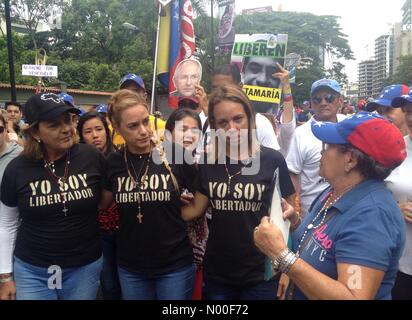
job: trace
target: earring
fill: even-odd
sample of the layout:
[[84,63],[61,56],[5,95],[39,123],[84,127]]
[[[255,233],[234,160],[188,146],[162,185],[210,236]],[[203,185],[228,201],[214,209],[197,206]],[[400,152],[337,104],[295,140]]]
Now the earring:
[[41,140],[39,139],[36,141],[40,144],[41,144]]

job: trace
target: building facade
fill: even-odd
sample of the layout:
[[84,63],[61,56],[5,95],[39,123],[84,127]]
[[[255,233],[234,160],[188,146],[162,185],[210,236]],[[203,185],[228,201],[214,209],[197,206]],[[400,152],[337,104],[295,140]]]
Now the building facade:
[[385,81],[392,73],[393,66],[392,61],[392,44],[391,46],[392,38],[390,35],[382,35],[375,40],[375,62],[374,67],[373,78],[372,97],[377,98],[384,86]]
[[366,99],[372,96],[373,92],[373,83],[374,71],[375,61],[373,60],[365,60],[367,61],[362,61],[358,66],[358,94],[359,98]]

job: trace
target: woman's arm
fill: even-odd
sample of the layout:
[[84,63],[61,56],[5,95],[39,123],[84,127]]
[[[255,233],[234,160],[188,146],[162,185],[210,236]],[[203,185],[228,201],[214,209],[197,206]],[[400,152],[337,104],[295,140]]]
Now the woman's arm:
[[[374,299],[384,276],[384,271],[357,265],[343,264],[337,264],[338,280],[333,279],[320,272],[301,259],[297,259],[287,274],[289,277],[299,288],[308,299],[337,299],[341,300],[346,299]],[[255,244],[266,256],[276,259],[287,247],[284,241],[281,231],[274,225],[270,224],[266,216],[254,233]]]
[[8,207],[2,202],[0,202],[0,300],[14,300],[16,291],[12,275],[13,267],[13,255],[19,222],[19,212],[17,207]]
[[209,200],[206,196],[199,192],[196,192],[192,201],[188,204],[181,207],[181,213],[183,220],[188,221],[195,219],[199,217],[204,214],[209,205]]
[[3,202],[0,202],[0,274],[11,273],[13,269],[12,262],[13,253],[15,245],[16,238],[19,225],[19,212],[17,207],[10,207],[6,206]]
[[358,265],[344,264],[337,264],[338,277],[337,281],[331,278],[318,271],[312,267],[302,259],[298,259],[288,274],[290,278],[299,288],[308,299],[327,300],[370,300],[375,299],[376,294],[380,286],[385,273],[383,271]]

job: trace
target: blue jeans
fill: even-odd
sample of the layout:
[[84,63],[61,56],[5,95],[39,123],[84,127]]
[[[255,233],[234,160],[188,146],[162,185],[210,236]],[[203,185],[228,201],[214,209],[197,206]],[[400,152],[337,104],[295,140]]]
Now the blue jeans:
[[121,290],[117,267],[116,252],[116,232],[104,232],[102,235],[103,259],[103,267],[100,278],[103,297],[104,300],[121,300]]
[[218,283],[211,281],[205,281],[204,290],[205,299],[210,300],[277,300],[277,295],[278,283],[279,279],[277,277],[269,281],[263,281],[258,284],[254,286],[242,288]]
[[123,299],[128,300],[191,300],[194,282],[194,277],[195,269],[194,265],[190,265],[170,273],[158,276],[153,276],[142,273],[136,273],[127,271],[119,267],[118,269],[122,292]]
[[79,267],[59,269],[58,266],[52,266],[49,268],[35,266],[25,262],[14,256],[14,278],[16,285],[16,300],[92,300],[96,299],[99,282],[99,278],[102,267],[102,257],[95,261],[87,265]]

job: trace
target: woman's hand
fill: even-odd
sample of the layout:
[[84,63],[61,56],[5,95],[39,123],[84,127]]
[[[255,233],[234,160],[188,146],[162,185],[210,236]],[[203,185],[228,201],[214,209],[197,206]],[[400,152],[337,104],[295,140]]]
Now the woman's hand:
[[289,220],[292,224],[299,216],[295,211],[293,206],[288,203],[285,199],[282,199],[281,206],[282,204],[283,218],[285,220]]
[[412,202],[410,201],[407,202],[399,204],[400,209],[402,212],[404,216],[405,221],[409,223],[412,223]]
[[264,217],[261,221],[260,225],[254,229],[254,240],[255,244],[259,249],[262,252],[267,256],[272,259],[277,258],[287,247],[283,238],[283,235],[279,228],[273,224],[270,223],[268,217]]
[[182,192],[181,195],[180,200],[182,205],[187,205],[193,202],[194,200],[194,195],[192,193],[188,192]]
[[286,274],[282,274],[279,281],[277,294],[277,298],[280,300],[285,300],[286,292],[287,289],[289,285],[290,280],[288,276]]
[[208,98],[206,93],[203,87],[199,85],[195,85],[195,96],[198,101],[199,101],[199,105],[207,117],[208,113]]
[[0,283],[0,300],[15,300],[16,298],[16,291],[15,282],[13,281],[8,281],[10,282]]
[[283,66],[278,63],[276,63],[277,66],[279,70],[279,72],[272,74],[272,77],[275,78],[279,78],[281,82],[282,86],[289,86],[289,71],[286,70]]

